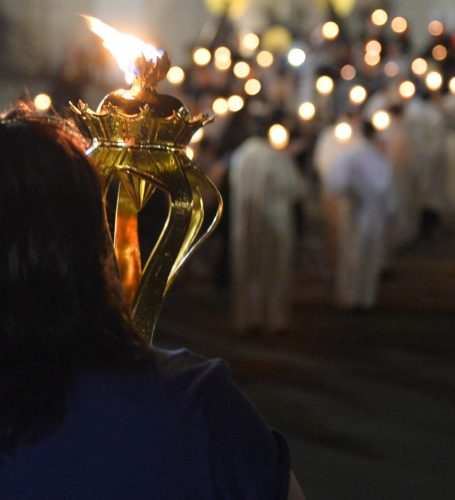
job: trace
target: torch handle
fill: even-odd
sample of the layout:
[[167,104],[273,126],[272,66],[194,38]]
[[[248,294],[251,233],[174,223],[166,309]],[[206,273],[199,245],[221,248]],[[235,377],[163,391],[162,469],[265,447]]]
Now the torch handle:
[[[162,233],[146,264],[133,308],[133,317],[138,331],[151,341],[163,300],[178,273],[191,254],[205,241],[215,228],[220,219],[223,205],[221,196],[214,184],[200,170],[195,163],[188,163],[182,167],[178,166],[170,176],[167,170],[165,177],[161,179],[166,188],[169,200],[169,207],[168,218]],[[207,230],[200,234],[204,218],[204,204],[202,194],[203,189],[213,190],[218,202],[217,211]]]

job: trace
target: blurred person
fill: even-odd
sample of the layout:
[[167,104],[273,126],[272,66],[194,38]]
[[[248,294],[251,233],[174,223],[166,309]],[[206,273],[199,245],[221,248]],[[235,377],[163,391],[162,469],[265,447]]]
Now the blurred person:
[[410,134],[404,120],[404,107],[400,104],[394,104],[388,110],[391,118],[390,125],[380,135],[384,147],[384,151],[393,166],[393,177],[396,195],[396,209],[390,235],[390,251],[405,246],[415,239],[417,231],[418,219],[418,205],[416,201],[418,196],[416,160],[414,156]]
[[353,311],[368,310],[375,305],[379,278],[385,262],[386,239],[388,223],[395,210],[395,198],[393,186],[393,167],[380,147],[375,128],[367,121],[363,128],[363,141],[356,147],[341,154],[331,166],[326,176],[327,190],[341,198],[338,207],[338,232],[337,262],[335,282],[335,301],[339,307]]
[[135,331],[116,276],[112,244],[107,231],[101,183],[95,170],[85,155],[75,130],[59,119],[38,117],[21,106],[1,119],[0,202],[2,241],[0,248],[0,472],[1,498],[24,500],[57,499],[199,499],[232,498],[271,499],[304,498],[292,475],[289,483],[289,456],[285,440],[268,426],[233,382],[223,361],[209,360],[184,350],[168,351],[149,347]]
[[416,98],[410,103],[406,116],[406,122],[411,135],[412,146],[414,150],[417,163],[417,170],[420,198],[419,202],[421,214],[420,218],[419,237],[425,240],[433,237],[441,222],[441,216],[447,206],[447,194],[446,190],[447,174],[447,118],[443,106],[442,96],[436,92],[425,92],[421,98]]
[[319,176],[321,190],[320,194],[321,200],[321,206],[324,229],[326,256],[330,272],[333,276],[336,267],[338,238],[337,234],[339,203],[339,196],[328,189],[327,184],[327,176],[337,158],[345,152],[357,147],[362,138],[361,129],[361,116],[360,111],[353,111],[346,115],[346,121],[352,126],[352,136],[347,140],[341,140],[337,138],[335,132],[336,124],[331,124],[325,127],[320,134],[316,142],[313,158],[314,167]]
[[449,208],[453,214],[455,211],[455,94],[448,92],[444,99],[445,108],[448,122],[447,137],[447,196]]
[[269,143],[266,136],[270,124],[265,118],[257,121],[255,133],[244,142],[232,155],[229,173],[230,197],[230,245],[234,328],[241,335],[258,329],[265,334],[271,335],[286,332],[290,325],[290,292],[293,251],[296,234],[295,207],[302,193],[302,180],[293,161],[287,152],[274,149]]

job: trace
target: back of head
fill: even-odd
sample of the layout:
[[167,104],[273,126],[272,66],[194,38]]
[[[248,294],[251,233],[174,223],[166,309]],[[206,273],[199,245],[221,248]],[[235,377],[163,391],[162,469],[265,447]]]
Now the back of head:
[[73,370],[87,366],[99,368],[121,364],[133,352],[142,350],[133,332],[114,271],[114,259],[106,226],[101,184],[97,174],[85,155],[79,139],[64,120],[39,118],[22,107],[3,118],[0,123],[0,226],[2,234],[0,255],[0,440],[18,440],[41,416],[48,415],[61,403],[67,378]]

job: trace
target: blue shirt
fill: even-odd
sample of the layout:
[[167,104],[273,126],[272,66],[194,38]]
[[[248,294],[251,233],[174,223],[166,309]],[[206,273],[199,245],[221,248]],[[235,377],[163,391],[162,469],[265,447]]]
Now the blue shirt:
[[128,500],[141,499],[174,500],[187,499],[278,500],[287,498],[289,471],[289,453],[283,437],[268,427],[251,403],[231,380],[227,367],[221,360],[208,360],[184,350],[174,351],[154,350],[155,366],[120,375],[101,372],[85,372],[77,375],[68,390],[65,418],[56,430],[44,440],[35,444],[19,446],[11,457],[3,455],[0,467],[0,499],[5,500]]

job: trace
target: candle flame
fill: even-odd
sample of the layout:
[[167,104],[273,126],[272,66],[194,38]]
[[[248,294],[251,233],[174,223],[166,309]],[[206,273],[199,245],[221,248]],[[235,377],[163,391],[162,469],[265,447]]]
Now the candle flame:
[[109,50],[116,60],[120,68],[124,71],[126,82],[130,85],[138,74],[138,70],[136,66],[136,60],[142,56],[148,61],[156,62],[157,59],[163,55],[163,51],[156,48],[152,44],[147,44],[134,35],[119,32],[114,28],[94,17],[86,15],[82,15],[86,22],[89,29],[103,40],[103,45]]

